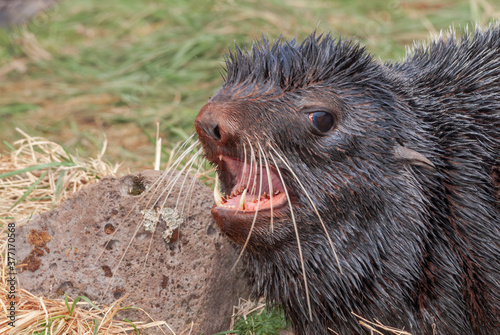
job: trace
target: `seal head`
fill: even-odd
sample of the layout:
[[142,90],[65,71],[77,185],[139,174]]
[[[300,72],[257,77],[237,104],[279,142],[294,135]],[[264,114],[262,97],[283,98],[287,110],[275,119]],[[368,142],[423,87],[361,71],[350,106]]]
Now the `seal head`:
[[[329,334],[328,328],[344,334],[370,333],[359,323],[360,318],[416,333],[432,333],[435,326],[440,334],[474,333],[491,334],[499,329],[500,297],[497,289],[500,277],[498,182],[494,177],[500,163],[500,78],[499,72],[500,28],[494,28],[486,32],[464,37],[462,44],[451,38],[447,42],[438,41],[432,50],[418,50],[402,64],[381,64],[355,43],[313,34],[300,43],[279,41],[272,45],[265,39],[247,51],[237,48],[226,57],[226,74],[223,85],[200,111],[195,126],[206,157],[217,169],[221,186],[216,186],[213,216],[221,231],[244,250],[244,264],[255,294],[281,304],[299,334]],[[476,49],[480,50],[474,71],[467,68]],[[482,110],[474,106],[482,98]],[[467,81],[459,76],[467,71]]]

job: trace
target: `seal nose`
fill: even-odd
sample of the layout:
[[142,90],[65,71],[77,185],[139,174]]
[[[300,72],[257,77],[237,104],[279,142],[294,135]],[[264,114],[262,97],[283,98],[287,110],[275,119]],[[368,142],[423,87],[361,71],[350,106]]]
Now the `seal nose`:
[[195,121],[195,125],[197,133],[201,137],[208,137],[215,141],[221,141],[221,130],[219,118],[217,113],[213,109],[208,103],[200,111]]

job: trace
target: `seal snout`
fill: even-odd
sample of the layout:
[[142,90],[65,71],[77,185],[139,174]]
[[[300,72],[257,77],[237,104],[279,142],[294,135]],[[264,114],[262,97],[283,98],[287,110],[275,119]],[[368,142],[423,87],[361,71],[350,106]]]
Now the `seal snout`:
[[211,142],[215,144],[220,144],[226,141],[231,135],[231,127],[228,121],[228,111],[222,104],[208,103],[203,106],[195,120],[195,126],[197,134],[202,140]]
[[202,109],[195,121],[196,129],[199,136],[201,136],[200,133],[211,138],[211,139],[218,142],[221,138],[219,123],[217,119],[209,109]]

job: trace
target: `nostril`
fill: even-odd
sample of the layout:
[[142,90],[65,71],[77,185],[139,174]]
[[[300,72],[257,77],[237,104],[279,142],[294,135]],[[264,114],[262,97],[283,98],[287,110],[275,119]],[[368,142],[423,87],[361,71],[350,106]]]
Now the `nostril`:
[[217,123],[216,125],[213,129],[213,131],[211,135],[214,140],[220,140],[221,136],[220,133],[219,126]]
[[195,123],[196,129],[199,135],[203,138],[209,138],[215,141],[222,141],[222,136],[225,132],[224,125],[223,113],[210,103],[209,103],[203,107],[197,117]]
[[204,132],[212,138],[212,139],[217,141],[221,139],[220,129],[218,123],[216,122],[211,121],[209,122],[200,122],[200,125]]

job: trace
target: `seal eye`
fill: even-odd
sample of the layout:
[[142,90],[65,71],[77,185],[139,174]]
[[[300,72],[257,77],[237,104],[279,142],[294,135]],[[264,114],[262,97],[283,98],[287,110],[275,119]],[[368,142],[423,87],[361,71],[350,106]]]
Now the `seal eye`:
[[313,124],[321,133],[325,133],[329,131],[333,128],[334,124],[334,119],[332,115],[330,113],[322,111],[316,111],[318,112],[313,112],[308,114],[309,119]]

